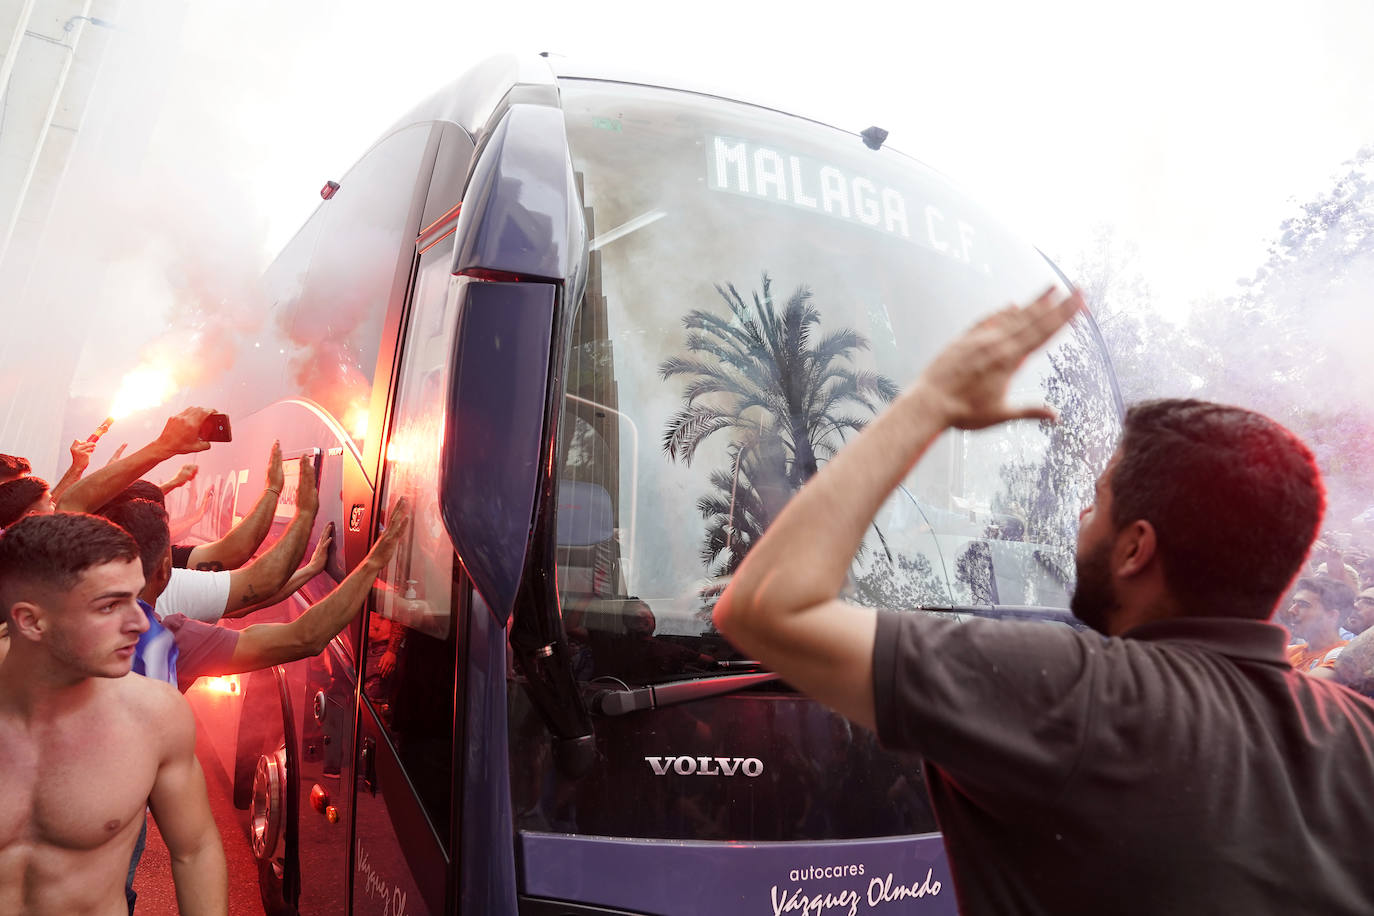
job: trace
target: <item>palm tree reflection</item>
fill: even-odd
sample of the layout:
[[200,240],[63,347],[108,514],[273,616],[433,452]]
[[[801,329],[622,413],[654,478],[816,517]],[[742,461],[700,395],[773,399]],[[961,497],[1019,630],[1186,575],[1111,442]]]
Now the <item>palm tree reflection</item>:
[[772,297],[772,279],[764,272],[761,289],[746,300],[733,284],[715,287],[730,312],[727,316],[698,308],[683,318],[688,356],[667,358],[658,369],[664,381],[684,376],[683,407],[666,423],[662,443],[670,459],[689,466],[702,444],[720,432],[729,435],[728,466],[710,473],[712,490],[696,504],[708,526],[699,556],[713,577],[730,575],[793,493],[842,447],[847,432],[857,432],[898,392],[895,383],[883,375],[857,366],[859,356],[871,343],[853,328],[839,328],[820,334],[821,314],[805,284],[797,288],[779,310]]

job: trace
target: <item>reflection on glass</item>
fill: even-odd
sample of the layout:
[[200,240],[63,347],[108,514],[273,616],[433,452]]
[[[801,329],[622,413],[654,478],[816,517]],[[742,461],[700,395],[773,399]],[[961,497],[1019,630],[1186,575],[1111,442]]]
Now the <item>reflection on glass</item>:
[[380,578],[368,618],[366,653],[363,660],[362,692],[389,739],[438,836],[448,841],[453,780],[452,767],[457,629],[452,624],[455,595],[453,550],[441,519],[436,489],[444,424],[444,405],[456,310],[449,308],[448,254],[439,245],[422,256],[407,326],[384,468],[382,504],[390,508],[402,495],[410,501],[413,516],[406,536]]
[[442,258],[435,256],[419,273],[398,384],[399,390],[385,456],[384,504],[389,506],[404,495],[412,506],[412,522],[405,540],[382,575],[385,585],[377,603],[378,611],[387,619],[443,640],[451,624],[450,596],[453,567],[453,551],[442,521],[436,486],[444,426],[444,406],[456,309],[447,308],[448,271]]
[[[571,640],[587,653],[582,674],[630,681],[699,675],[705,657],[722,663],[737,657],[711,628],[709,608],[741,561],[790,497],[952,337],[985,313],[1037,294],[1057,279],[1041,256],[940,179],[895,152],[869,152],[851,135],[726,101],[647,88],[576,80],[562,84],[572,153],[593,245],[585,296],[574,318],[565,404],[559,434],[558,583]],[[854,561],[846,598],[882,607],[1032,606],[1067,615],[1077,514],[1119,431],[1108,368],[1095,335],[1080,321],[1017,374],[1012,399],[1047,401],[1061,413],[1059,424],[1025,423],[942,437],[881,509]],[[625,608],[642,606],[654,617],[653,637],[684,651],[643,648],[647,659],[628,661],[609,642],[629,637]],[[668,673],[648,662],[659,656],[677,659]]]
[[409,243],[416,231],[410,211],[415,175],[431,132],[430,124],[411,126],[384,139],[347,172],[336,194],[313,218],[302,239],[305,246],[291,258],[309,257],[308,277],[290,277],[291,262],[282,265],[288,272],[272,292],[278,296],[272,321],[274,345],[267,347],[268,355],[287,362],[292,388],[320,405],[340,422],[359,450],[367,434],[366,419],[383,322],[399,269],[410,261]]
[[708,524],[701,557],[714,577],[733,574],[749,549],[797,489],[816,473],[820,461],[834,455],[848,433],[857,432],[897,391],[895,383],[875,371],[855,367],[856,359],[871,348],[868,340],[852,329],[840,327],[818,337],[821,314],[806,286],[799,286],[779,312],[773,301],[770,277],[764,272],[761,291],[746,302],[733,284],[715,288],[728,308],[728,316],[698,308],[684,317],[686,356],[669,357],[658,367],[662,379],[684,381],[683,407],[667,421],[662,446],[670,458],[689,465],[701,444],[714,436],[728,439],[728,465],[710,474],[712,491],[698,500],[698,508]]

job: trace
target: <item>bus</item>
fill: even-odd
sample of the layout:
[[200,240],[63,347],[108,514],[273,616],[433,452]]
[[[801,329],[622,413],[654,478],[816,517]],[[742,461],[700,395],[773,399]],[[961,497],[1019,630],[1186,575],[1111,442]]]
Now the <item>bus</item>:
[[[252,504],[274,438],[291,460],[278,523],[290,520],[300,461],[315,465],[322,502],[313,538],[331,521],[339,535],[326,573],[266,615],[288,620],[358,564],[398,496],[414,507],[410,532],[353,625],[311,660],[231,678],[204,679],[188,692],[204,735],[206,771],[231,783],[257,864],[264,912],[566,916],[598,914],[955,914],[958,905],[918,759],[895,753],[738,652],[712,627],[711,610],[733,571],[790,496],[905,385],[944,342],[988,311],[1065,281],[1047,259],[938,174],[884,145],[881,130],[854,133],[721,94],[588,69],[542,56],[489,59],[417,107],[320,193],[325,198],[265,274],[265,309],[225,377],[192,398],[231,414],[235,440],[198,456],[214,496],[195,536],[215,538]],[[1116,441],[1122,410],[1109,360],[1091,316],[1082,315],[1016,377],[1013,398],[1049,401],[1062,419],[944,435],[879,513],[852,565],[845,597],[908,613],[1021,617],[1068,627],[1077,516]]]

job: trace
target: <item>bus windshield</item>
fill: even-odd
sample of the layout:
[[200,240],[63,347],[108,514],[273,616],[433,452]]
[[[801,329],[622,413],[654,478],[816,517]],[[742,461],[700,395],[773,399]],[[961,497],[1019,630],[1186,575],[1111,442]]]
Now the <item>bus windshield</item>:
[[[580,676],[649,684],[718,671],[735,657],[710,625],[710,608],[744,557],[791,495],[901,390],[942,345],[981,316],[1010,302],[1029,300],[1058,279],[1045,259],[943,179],[899,153],[870,150],[854,135],[776,112],[712,97],[627,84],[565,79],[559,84],[592,247],[585,292],[574,316],[559,442],[558,578],[565,625],[581,660]],[[1082,317],[1017,375],[1012,402],[1049,403],[1061,414],[1059,424],[1022,422],[975,433],[946,432],[882,509],[854,560],[845,595],[851,601],[887,608],[980,609],[1067,618],[1077,521],[1119,432],[1119,407],[1099,337]]]

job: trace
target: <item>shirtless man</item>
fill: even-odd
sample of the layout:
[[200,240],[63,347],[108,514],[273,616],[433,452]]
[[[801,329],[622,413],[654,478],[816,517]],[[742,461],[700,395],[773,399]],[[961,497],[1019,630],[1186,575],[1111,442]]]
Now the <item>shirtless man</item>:
[[190,710],[171,685],[129,674],[137,638],[149,625],[135,598],[144,585],[137,546],[119,527],[90,516],[60,514],[25,518],[0,535],[0,615],[9,623],[9,652],[0,664],[0,770],[7,782],[0,796],[0,913],[22,916],[125,916],[124,880],[145,807],[149,805],[169,849],[181,914],[226,914],[227,874],[220,838],[210,812],[203,775],[194,755],[194,724]]

